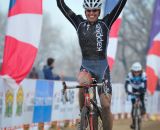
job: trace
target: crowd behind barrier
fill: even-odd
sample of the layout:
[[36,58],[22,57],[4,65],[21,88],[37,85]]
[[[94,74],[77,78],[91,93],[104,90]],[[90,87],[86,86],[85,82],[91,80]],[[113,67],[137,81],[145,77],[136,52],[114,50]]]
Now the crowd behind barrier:
[[[5,81],[0,78],[0,129],[8,128],[15,128],[20,129],[25,124],[33,124],[30,126],[37,127],[37,123],[44,122],[45,124],[49,124],[52,122],[61,122],[65,120],[73,121],[74,122],[80,118],[79,115],[78,93],[78,89],[73,89],[67,90],[68,101],[67,102],[62,94],[62,81],[45,80],[25,79],[19,86],[19,88],[13,90]],[[125,115],[130,116],[131,107],[131,103],[125,92],[123,84],[113,84],[113,88],[112,103],[111,108],[113,115],[118,119],[121,115],[121,118],[125,118]],[[156,91],[154,95],[147,95],[146,100],[147,116],[151,117],[156,114],[158,120],[160,116],[160,91]],[[65,82],[70,86],[76,85],[79,83],[71,81]],[[47,127],[47,125],[44,126]]]

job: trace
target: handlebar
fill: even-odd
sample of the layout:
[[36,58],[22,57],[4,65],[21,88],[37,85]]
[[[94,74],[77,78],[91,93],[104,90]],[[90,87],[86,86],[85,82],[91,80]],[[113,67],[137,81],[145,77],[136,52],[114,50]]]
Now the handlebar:
[[72,89],[81,88],[88,87],[86,88],[93,87],[99,87],[103,85],[103,83],[99,83],[89,84],[85,84],[73,86],[67,86],[65,81],[62,82],[63,87],[63,91],[62,89],[63,95],[64,95],[66,91],[66,89]]
[[65,82],[65,81],[62,82],[63,88],[64,89],[74,89],[78,88],[91,87],[99,87],[103,85],[103,83],[89,84],[85,84],[73,86],[67,86]]
[[136,93],[132,92],[127,93],[134,96],[140,96],[140,93],[138,92],[134,92]]

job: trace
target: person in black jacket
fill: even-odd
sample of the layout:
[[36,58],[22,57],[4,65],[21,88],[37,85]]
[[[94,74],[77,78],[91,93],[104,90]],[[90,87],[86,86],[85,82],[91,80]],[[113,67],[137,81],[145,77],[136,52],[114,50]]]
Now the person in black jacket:
[[[99,19],[100,14],[101,12],[102,0],[84,0],[83,6],[85,11],[86,19],[85,19],[80,15],[75,14],[65,3],[64,0],[57,0],[57,5],[66,18],[68,19],[75,28],[77,32],[79,40],[79,44],[81,49],[82,55],[82,64],[80,68],[80,72],[81,72],[85,71],[90,73],[92,77],[96,78],[96,79],[98,83],[104,83],[104,85],[100,88],[98,90],[99,95],[103,113],[103,129],[106,130],[111,130],[112,128],[112,116],[110,108],[111,102],[111,97],[112,91],[110,77],[110,72],[108,63],[106,59],[107,50],[109,35],[110,30],[112,26],[112,25],[118,17],[126,3],[127,0],[119,0],[119,1],[114,8],[110,13],[105,15],[102,19]],[[83,93],[80,89],[79,99],[80,97],[80,110],[83,106],[83,99],[81,100]],[[79,78],[78,78],[81,82],[79,83],[83,83],[83,80],[88,81],[82,77],[86,77],[88,76],[83,76],[81,75],[86,73],[81,73]],[[90,79],[87,80],[90,82]]]

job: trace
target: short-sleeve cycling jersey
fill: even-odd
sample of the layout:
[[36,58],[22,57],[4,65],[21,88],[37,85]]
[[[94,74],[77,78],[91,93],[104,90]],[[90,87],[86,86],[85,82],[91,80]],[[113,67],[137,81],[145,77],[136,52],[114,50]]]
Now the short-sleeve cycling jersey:
[[118,17],[122,10],[127,0],[119,0],[119,1],[112,11],[112,12],[106,15],[103,19],[99,19],[93,24],[91,24],[80,15],[76,15],[65,3],[64,0],[57,0],[57,4],[60,9],[65,16],[72,24],[75,28],[77,32],[79,40],[80,47],[82,52],[82,58],[85,60],[101,60],[106,59],[106,53],[107,55],[106,49],[108,42],[109,32],[111,27],[114,22]]

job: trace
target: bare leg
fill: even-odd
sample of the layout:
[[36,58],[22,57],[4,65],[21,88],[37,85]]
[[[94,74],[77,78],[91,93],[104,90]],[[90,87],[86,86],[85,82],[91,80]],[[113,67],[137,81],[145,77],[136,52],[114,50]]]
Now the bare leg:
[[82,89],[79,89],[79,101],[80,111],[81,111],[84,105],[84,89],[80,88]]
[[103,126],[103,130],[112,130],[113,122],[113,118],[110,108],[111,110],[110,106],[111,102],[111,96],[112,95],[108,94],[107,95],[103,93],[101,94],[100,95],[100,101],[102,108],[102,118]]

